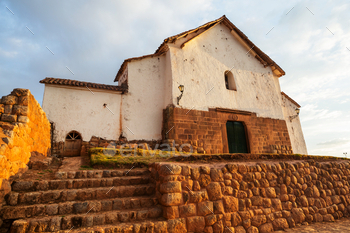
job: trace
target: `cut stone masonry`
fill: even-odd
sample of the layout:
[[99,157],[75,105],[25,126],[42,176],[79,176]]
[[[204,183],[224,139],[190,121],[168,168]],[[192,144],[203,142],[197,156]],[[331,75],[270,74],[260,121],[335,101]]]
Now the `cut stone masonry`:
[[10,183],[13,178],[26,170],[32,153],[37,153],[46,156],[50,153],[50,125],[45,114],[38,103],[28,89],[14,89],[9,96],[2,96],[0,103],[0,201],[10,188]]

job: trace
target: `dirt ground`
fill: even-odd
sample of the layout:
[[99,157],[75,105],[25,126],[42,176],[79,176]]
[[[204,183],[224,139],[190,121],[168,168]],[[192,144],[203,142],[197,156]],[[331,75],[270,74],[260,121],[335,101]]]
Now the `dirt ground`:
[[78,157],[67,157],[63,158],[62,163],[63,164],[59,167],[58,171],[73,171],[82,170],[85,168],[89,168],[90,164],[89,165],[90,161],[88,156],[82,156]]
[[[89,167],[89,158],[88,156],[84,156],[82,157],[68,157],[64,158],[60,161],[58,160],[54,160],[54,162],[46,169],[39,170],[29,169],[23,174],[22,175],[18,180],[30,180],[34,181],[49,180],[55,179],[55,173],[58,171],[74,171],[78,170],[93,169]],[[33,160],[39,160],[45,158],[45,157],[41,158],[36,156]]]

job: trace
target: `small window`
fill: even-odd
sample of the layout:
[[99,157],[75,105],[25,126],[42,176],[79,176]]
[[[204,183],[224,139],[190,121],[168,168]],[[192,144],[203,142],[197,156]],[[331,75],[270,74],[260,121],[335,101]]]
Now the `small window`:
[[234,77],[231,71],[225,71],[224,75],[225,77],[225,83],[226,89],[231,90],[237,91],[236,84],[234,78]]
[[67,133],[66,140],[77,140],[82,139],[80,134],[79,133],[75,131],[71,131],[68,135]]

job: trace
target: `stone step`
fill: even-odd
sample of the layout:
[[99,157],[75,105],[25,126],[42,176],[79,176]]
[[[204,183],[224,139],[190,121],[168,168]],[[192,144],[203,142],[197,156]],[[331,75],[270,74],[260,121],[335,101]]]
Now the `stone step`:
[[7,205],[11,206],[22,205],[28,205],[47,204],[64,202],[69,201],[101,200],[115,198],[129,197],[151,195],[155,194],[155,184],[141,184],[139,185],[135,185],[93,188],[73,189],[67,189],[53,190],[33,192],[17,193],[19,192],[11,192],[7,195],[6,200]]
[[158,205],[158,200],[154,197],[130,197],[126,198],[120,198],[100,200],[86,201],[76,201],[64,202],[56,204],[41,204],[22,206],[3,206],[0,212],[1,218],[2,220],[8,219],[29,218],[59,215],[66,215],[90,213],[94,213],[110,211],[114,210],[117,211],[129,209],[130,210],[136,210],[142,208],[148,208]]
[[103,178],[82,179],[52,180],[33,181],[25,180],[15,181],[12,185],[12,191],[19,192],[44,191],[50,190],[71,189],[87,188],[96,187],[108,187],[126,185],[131,185],[146,184],[150,182],[149,176],[134,176],[130,177],[125,177]]
[[[172,232],[173,229],[167,229],[170,227],[167,221],[161,218],[156,219],[152,219],[152,221],[135,221],[131,223],[107,224],[105,224],[102,226],[84,227],[76,229],[73,227],[68,233],[90,233],[94,232],[103,233],[130,233],[153,232]],[[23,233],[29,230],[29,223],[25,220],[16,220],[12,225],[11,232],[19,232]],[[50,226],[49,229],[50,231]],[[67,232],[69,231],[64,231]]]
[[138,168],[134,168],[132,169],[108,170],[93,170],[71,171],[59,171],[55,173],[55,178],[58,179],[77,179],[88,178],[86,179],[95,178],[109,178],[113,177],[134,176],[149,176],[150,172],[146,169]]
[[[124,223],[136,223],[142,224],[140,222],[149,220],[153,219],[157,219],[161,218],[162,214],[162,209],[159,205],[151,208],[144,208],[136,210],[130,211],[110,211],[99,213],[88,213],[73,215],[30,218],[25,219],[17,220],[13,223],[11,228],[11,232],[56,232],[62,230],[70,231],[71,230],[76,230],[81,228],[85,228],[97,226],[101,226],[106,227],[106,225],[111,225],[118,226]],[[131,224],[129,225],[133,228],[134,226]],[[80,230],[77,232],[81,232]]]

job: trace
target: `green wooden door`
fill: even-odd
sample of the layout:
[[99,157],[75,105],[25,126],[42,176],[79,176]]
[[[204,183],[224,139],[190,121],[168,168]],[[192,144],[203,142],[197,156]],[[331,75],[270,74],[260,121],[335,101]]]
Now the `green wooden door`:
[[237,122],[229,121],[226,123],[227,133],[228,143],[229,149],[229,153],[248,153],[247,143],[246,139],[245,130],[244,126],[242,122]]

